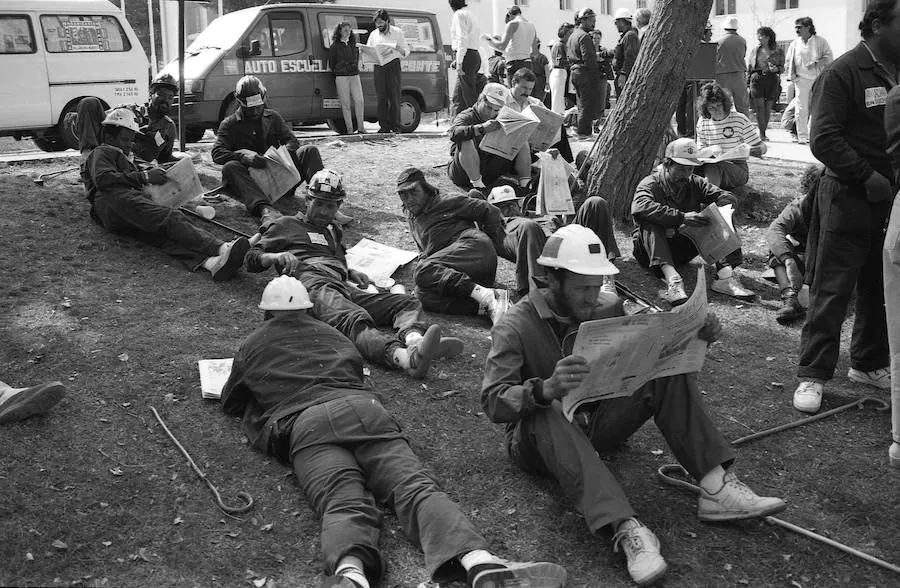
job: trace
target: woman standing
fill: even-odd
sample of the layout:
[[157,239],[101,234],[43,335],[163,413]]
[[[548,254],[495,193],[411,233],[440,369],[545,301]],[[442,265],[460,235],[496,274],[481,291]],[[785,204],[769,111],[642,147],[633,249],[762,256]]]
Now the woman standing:
[[760,27],[757,31],[758,46],[751,50],[748,62],[750,96],[754,106],[761,140],[767,141],[766,131],[774,104],[780,94],[780,82],[779,75],[784,71],[785,56],[782,50],[777,46],[775,32],[769,27]]
[[833,55],[829,45],[824,39],[816,35],[816,30],[811,18],[803,17],[795,20],[795,28],[798,38],[793,41],[788,49],[785,62],[787,78],[795,84],[797,99],[796,116],[798,142],[802,144],[808,143],[809,133],[808,127],[810,90],[816,77],[833,61]]
[[569,66],[566,51],[566,44],[574,28],[571,23],[565,23],[558,28],[558,40],[551,46],[551,63],[552,69],[549,76],[549,84],[551,95],[551,110],[559,114],[564,114],[566,109],[565,102]]
[[354,107],[358,126],[356,133],[365,134],[364,121],[364,101],[359,71],[359,50],[357,46],[357,38],[349,22],[341,22],[336,26],[332,35],[329,58],[329,65],[335,77],[335,81],[345,124],[345,135],[354,133],[352,106]]

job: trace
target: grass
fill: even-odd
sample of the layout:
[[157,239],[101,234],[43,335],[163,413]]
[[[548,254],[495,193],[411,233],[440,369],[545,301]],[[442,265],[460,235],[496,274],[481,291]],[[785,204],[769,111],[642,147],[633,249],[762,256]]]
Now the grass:
[[[203,274],[190,274],[155,249],[107,234],[91,222],[74,173],[35,187],[32,175],[66,166],[56,163],[0,168],[0,228],[7,244],[0,252],[0,378],[16,386],[57,378],[68,386],[67,398],[47,415],[0,428],[0,585],[69,586],[253,586],[316,586],[321,569],[317,524],[287,467],[248,448],[237,420],[224,416],[217,403],[200,400],[197,359],[229,356],[262,318],[255,304],[270,275],[243,275],[231,282],[216,285]],[[557,561],[568,568],[572,586],[631,586],[621,554],[613,554],[606,538],[593,537],[553,483],[520,473],[504,455],[502,428],[487,421],[479,402],[481,368],[490,344],[487,322],[477,317],[434,316],[435,321],[468,344],[464,356],[438,364],[424,383],[371,365],[371,381],[402,424],[415,451],[503,557]],[[622,484],[643,521],[659,536],[669,565],[668,586],[891,586],[897,577],[863,561],[758,521],[727,525],[700,524],[693,496],[658,483],[655,468],[674,459],[656,429],[650,424],[620,450],[603,457]],[[757,491],[786,497],[790,507],[781,517],[889,561],[900,551],[898,473],[886,467],[889,416],[866,408],[740,447],[736,471]],[[783,163],[752,162],[753,189],[761,195],[747,202],[739,219],[748,260],[743,282],[761,295],[757,304],[740,303],[711,294],[710,304],[725,324],[726,338],[712,347],[700,378],[707,408],[730,440],[800,417],[789,406],[800,330],[776,324],[777,290],[754,277],[764,268],[763,229],[795,193],[801,167]],[[443,140],[393,138],[386,141],[322,145],[326,164],[344,172],[350,196],[343,210],[359,219],[344,236],[349,245],[364,237],[408,249],[414,248],[393,187],[397,171],[416,164],[443,190],[451,189],[443,170],[432,167],[447,161]],[[395,517],[386,517],[382,543],[389,567],[385,586],[416,586],[425,580],[421,554],[402,535]],[[238,519],[225,516],[151,416],[155,408],[230,504],[239,490],[251,493],[257,503],[252,513]],[[622,281],[653,298],[660,286],[630,258],[629,227],[620,227]],[[846,380],[847,355],[844,348],[835,381],[826,388],[825,409],[874,393]],[[228,201],[216,205],[219,220],[249,232],[254,228],[244,209]],[[200,169],[205,185],[214,186],[219,176],[204,152]],[[502,261],[498,282],[509,287],[515,282],[511,264]],[[410,286],[410,268],[402,268],[397,280]],[[298,199],[281,203],[287,213],[301,206]]]

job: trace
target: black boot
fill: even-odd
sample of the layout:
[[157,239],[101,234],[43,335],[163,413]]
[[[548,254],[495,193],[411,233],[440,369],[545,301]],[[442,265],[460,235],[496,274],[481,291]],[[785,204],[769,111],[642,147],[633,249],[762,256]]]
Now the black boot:
[[782,306],[776,314],[776,321],[780,324],[788,324],[805,316],[805,311],[798,301],[796,291],[791,287],[787,287],[781,292]]

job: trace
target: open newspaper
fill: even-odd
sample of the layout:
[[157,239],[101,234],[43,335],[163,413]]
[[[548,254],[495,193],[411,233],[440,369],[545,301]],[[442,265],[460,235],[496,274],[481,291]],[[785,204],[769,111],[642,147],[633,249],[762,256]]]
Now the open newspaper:
[[224,386],[230,375],[233,363],[233,358],[226,358],[224,359],[217,359],[199,360],[198,367],[200,375],[201,389],[201,397],[205,399],[220,400]]
[[537,190],[537,198],[536,211],[542,215],[574,215],[575,211],[568,180],[569,176],[574,170],[573,166],[564,160],[554,149],[549,152],[541,152],[537,154],[540,162],[541,172]]
[[190,158],[184,157],[166,170],[166,183],[159,185],[145,185],[141,190],[157,204],[173,208],[179,207],[189,201],[202,195],[204,191],[197,173]]
[[562,410],[570,421],[578,407],[584,403],[630,395],[647,382],[657,378],[700,371],[704,363],[707,343],[696,336],[706,321],[707,305],[705,273],[701,266],[694,291],[687,302],[671,312],[632,315],[582,323],[577,334],[572,354],[584,357],[590,366],[590,371],[579,388],[562,398]]
[[285,144],[277,148],[271,147],[262,155],[267,161],[266,168],[249,168],[250,176],[270,201],[273,203],[292,190],[300,183],[302,179],[299,172],[293,162],[292,155]]
[[745,143],[743,143],[733,148],[726,150],[722,150],[720,146],[710,146],[699,150],[697,156],[700,161],[706,163],[713,163],[721,161],[738,160],[745,160],[749,158],[751,146]]
[[695,245],[700,254],[707,263],[714,263],[722,260],[741,246],[740,240],[734,229],[732,218],[734,210],[731,204],[719,208],[715,203],[711,203],[700,214],[710,220],[709,224],[702,226],[683,226],[678,230],[688,237]]
[[364,63],[372,63],[383,66],[390,61],[400,56],[395,43],[380,43],[374,46],[357,44]]
[[521,112],[508,107],[502,107],[495,120],[501,125],[501,129],[487,134],[482,139],[480,143],[480,149],[485,152],[494,154],[509,160],[513,160],[520,149],[526,146],[532,134],[540,123],[540,119],[532,112],[527,109]]
[[385,283],[399,267],[408,263],[417,257],[417,253],[403,250],[382,244],[369,239],[364,238],[346,252],[347,267],[364,273],[376,284]]
[[539,123],[532,133],[529,139],[529,143],[532,149],[539,152],[545,151],[552,145],[556,144],[561,139],[561,130],[564,120],[563,116],[539,104],[533,104],[523,110],[523,112],[538,119]]

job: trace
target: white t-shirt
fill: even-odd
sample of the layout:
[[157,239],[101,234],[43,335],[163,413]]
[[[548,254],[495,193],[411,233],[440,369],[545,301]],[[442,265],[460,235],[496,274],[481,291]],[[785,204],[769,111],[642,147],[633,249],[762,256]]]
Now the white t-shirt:
[[382,34],[376,27],[370,34],[366,44],[371,47],[381,44],[395,45],[398,48],[392,52],[394,56],[389,62],[402,57],[406,57],[409,53],[408,46],[401,29],[395,26],[389,25],[387,34]]
[[460,57],[469,49],[479,50],[479,28],[476,20],[474,16],[466,7],[453,12],[450,31],[451,33],[451,45],[453,49]]
[[724,119],[716,121],[711,118],[702,117],[697,121],[696,130],[698,147],[702,149],[711,146],[719,146],[725,151],[736,147],[743,143],[753,146],[758,146],[761,142],[757,127],[742,113],[732,110]]

